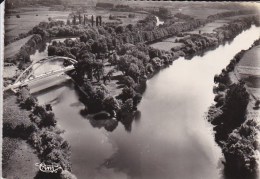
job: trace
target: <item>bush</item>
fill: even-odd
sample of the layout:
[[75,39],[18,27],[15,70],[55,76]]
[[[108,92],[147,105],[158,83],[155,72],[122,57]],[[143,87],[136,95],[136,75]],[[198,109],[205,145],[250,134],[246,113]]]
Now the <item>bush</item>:
[[29,97],[24,101],[23,106],[25,109],[30,110],[37,104],[37,99],[34,97],[31,96]]
[[136,84],[134,80],[132,80],[134,79],[129,76],[124,76],[122,80],[125,85],[130,88],[130,87],[134,88]]
[[114,98],[115,97],[109,96],[105,98],[103,102],[104,108],[104,109],[108,111],[108,112],[117,111],[119,108],[120,107],[118,101]]
[[127,114],[132,112],[133,110],[133,106],[134,108],[133,104],[133,100],[131,99],[129,99],[125,101],[125,104],[124,102],[121,108],[121,113],[123,114]]
[[257,129],[259,129],[259,127],[255,121],[251,119],[249,119],[240,127],[232,132],[229,136],[223,147],[223,151],[226,161],[225,165],[227,170],[230,174],[235,175],[246,177],[250,175],[254,175],[257,169],[256,152],[258,146],[257,145],[256,139],[257,133]]
[[131,88],[126,87],[124,89],[123,87],[122,93],[118,95],[118,97],[117,98],[122,100],[124,102],[129,99],[131,98],[132,99],[135,95],[136,93],[134,89],[130,87]]
[[52,127],[48,128],[43,128],[42,130],[35,132],[33,132],[30,136],[28,140],[29,143],[34,146],[39,153],[39,158],[47,162],[54,163],[52,162],[59,164],[63,169],[67,169],[69,170],[71,169],[71,165],[69,161],[70,153],[70,147],[69,147],[67,142],[63,140],[63,138],[59,135],[63,132],[59,130]]

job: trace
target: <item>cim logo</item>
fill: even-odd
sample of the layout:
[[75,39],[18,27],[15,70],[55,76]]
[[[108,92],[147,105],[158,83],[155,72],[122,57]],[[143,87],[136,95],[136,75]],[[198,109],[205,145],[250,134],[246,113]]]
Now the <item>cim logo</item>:
[[56,164],[48,165],[47,165],[44,163],[36,163],[35,165],[39,167],[39,170],[45,173],[56,173],[59,171],[57,170],[62,170],[62,167]]

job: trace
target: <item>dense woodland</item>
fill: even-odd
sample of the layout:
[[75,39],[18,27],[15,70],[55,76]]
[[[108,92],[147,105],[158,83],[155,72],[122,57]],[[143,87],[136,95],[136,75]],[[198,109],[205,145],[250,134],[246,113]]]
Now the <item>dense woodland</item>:
[[[214,125],[215,137],[216,141],[222,149],[225,159],[225,171],[226,175],[230,176],[243,177],[255,177],[258,165],[257,163],[256,152],[258,147],[257,144],[257,133],[260,128],[255,119],[247,118],[247,108],[249,101],[249,95],[245,87],[245,83],[241,80],[239,83],[235,83],[230,79],[229,74],[233,72],[236,64],[239,62],[243,55],[247,51],[243,50],[233,58],[228,66],[224,69],[223,69],[221,74],[215,76],[214,81],[218,85],[214,87],[215,99],[216,104],[211,106],[209,110],[208,116],[208,120]],[[249,50],[255,46],[260,45],[260,40],[256,40]]]

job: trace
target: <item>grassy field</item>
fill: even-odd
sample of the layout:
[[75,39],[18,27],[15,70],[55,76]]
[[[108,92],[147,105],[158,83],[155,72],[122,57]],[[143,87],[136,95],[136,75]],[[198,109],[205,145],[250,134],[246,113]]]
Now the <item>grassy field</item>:
[[15,126],[23,124],[27,125],[31,123],[29,116],[30,112],[25,110],[21,110],[21,109],[18,103],[17,102],[17,97],[14,95],[10,95],[4,99],[3,108],[3,123],[10,123],[13,127],[17,127]]
[[183,45],[183,43],[177,43],[168,41],[164,41],[162,42],[158,42],[151,45],[150,46],[157,49],[169,51],[171,50],[171,48],[175,47],[179,47]]
[[[245,80],[248,86],[254,88],[259,88],[254,90],[254,94],[260,96],[260,78],[259,74],[260,68],[260,59],[259,61],[260,55],[260,46],[255,46],[250,50],[245,53],[238,64],[236,70],[238,73],[239,77]],[[254,74],[256,75],[253,75]]]
[[239,66],[247,66],[256,67],[260,67],[260,60],[259,62],[260,54],[260,46],[256,46],[254,47],[250,50],[246,52],[240,61],[238,65]]
[[[102,17],[102,21],[105,22],[115,22],[115,20],[110,20],[109,17],[110,15],[115,16],[126,16],[127,18],[117,18],[119,19],[123,22],[122,23],[121,25],[134,24],[138,21],[145,18],[147,16],[146,14],[136,13],[127,12],[113,11],[108,10],[104,9],[91,9],[86,12],[87,16],[88,14],[88,19],[90,19],[91,15],[97,16],[95,15],[101,15]],[[130,14],[135,14],[135,17],[133,18],[128,18],[128,15]]]
[[215,29],[224,25],[225,24],[227,24],[228,20],[216,20],[216,21],[209,23],[202,27],[196,29],[192,31],[188,31],[187,33],[195,34],[199,34],[199,31],[202,33],[200,34],[205,33],[214,33],[214,29]]
[[33,36],[31,35],[27,37],[14,42],[4,47],[4,54],[5,58],[10,58],[14,56],[14,55],[18,53],[21,47],[26,44],[26,42]]
[[3,138],[3,169],[3,177],[6,178],[24,178],[24,179],[28,178],[33,178],[37,175],[38,169],[35,165],[35,163],[40,163],[40,162],[35,152],[24,140],[7,137]]
[[[38,170],[38,168],[34,166],[39,160],[33,149],[23,140],[18,138],[3,137],[3,153],[2,151],[3,158],[3,167],[2,165],[3,173],[3,177],[10,178],[33,178]],[[19,125],[24,124],[26,125],[31,123],[29,116],[30,112],[25,110],[21,110],[16,101],[17,99],[15,95],[9,94],[5,94],[5,97],[3,106],[3,124],[8,123],[14,128]]]
[[[34,26],[38,25],[40,22],[44,21],[48,21],[48,17],[58,20],[62,20],[66,21],[67,17],[70,12],[62,11],[49,11],[49,7],[42,7],[34,8],[30,7],[28,8],[23,8],[15,9],[15,12],[14,12],[10,14],[6,14],[5,19],[5,38],[8,40],[13,38],[17,36],[21,33],[26,33],[31,30]],[[17,18],[16,15],[20,15],[20,18]]]

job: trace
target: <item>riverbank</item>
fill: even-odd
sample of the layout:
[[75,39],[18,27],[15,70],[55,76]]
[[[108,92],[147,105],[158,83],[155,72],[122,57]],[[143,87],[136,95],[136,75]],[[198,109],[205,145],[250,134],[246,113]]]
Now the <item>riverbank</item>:
[[[5,94],[3,117],[3,136],[4,140],[3,147],[3,157],[5,160],[3,167],[3,172],[6,177],[13,177],[32,178],[36,177],[41,179],[42,174],[35,165],[36,163],[43,162],[46,164],[56,164],[62,167],[63,171],[59,171],[56,177],[61,177],[64,173],[69,174],[71,178],[75,177],[67,171],[71,171],[70,156],[70,151],[68,143],[61,137],[62,132],[56,125],[56,120],[53,113],[51,111],[51,105],[40,106],[35,98],[31,96],[28,89],[23,88],[19,90],[17,97],[13,94]],[[23,173],[14,173],[15,167],[19,167]],[[26,159],[27,165],[24,163]],[[11,164],[15,161],[15,165]],[[15,143],[21,145],[14,145]]]
[[[98,111],[105,109],[109,112],[105,114],[105,118],[118,118],[123,123],[128,123],[127,118],[130,113],[130,117],[133,110],[136,111],[138,103],[141,101],[142,95],[145,89],[146,80],[150,78],[162,69],[168,66],[176,59],[181,56],[186,56],[190,51],[182,52],[178,50],[174,53],[161,51],[150,48],[144,45],[137,45],[126,44],[127,40],[123,40],[118,44],[117,38],[111,42],[111,39],[107,38],[105,40],[99,37],[100,34],[105,35],[107,31],[101,31],[104,30],[101,28],[97,29],[87,29],[82,33],[86,33],[81,38],[73,41],[69,40],[63,43],[51,44],[54,48],[54,53],[60,53],[64,55],[74,55],[79,62],[76,67],[76,80],[79,80],[78,84],[84,88],[83,90],[89,93],[87,102],[93,102],[83,109],[87,118],[86,112],[90,112],[90,108],[95,107],[94,111]],[[109,58],[110,62],[106,58],[104,61],[109,63],[111,68],[107,71],[108,67],[104,67],[103,59],[98,51],[107,52],[106,48],[112,47],[113,45],[117,48],[116,51],[118,55]],[[107,90],[106,86],[112,87],[112,83],[116,83],[115,82],[121,85],[114,95],[111,95],[111,91]],[[67,29],[66,27],[62,27],[53,34],[58,34]],[[40,133],[35,139],[35,141],[44,136]],[[74,35],[74,28],[69,28],[69,35],[71,31]],[[36,146],[38,151],[41,147],[41,146]],[[79,28],[77,32],[82,32]],[[117,29],[119,34],[121,33],[119,29]],[[105,70],[104,74],[102,74],[102,70]],[[114,75],[118,72],[121,74]],[[115,70],[116,72],[111,71],[109,70]]]
[[251,115],[254,113],[259,113],[259,105],[257,108],[257,100],[248,88],[249,81],[245,78],[239,77],[235,74],[241,59],[243,58],[247,52],[259,45],[260,40],[256,40],[252,46],[247,50],[243,50],[236,55],[225,69],[223,69],[221,74],[215,76],[214,80],[217,85],[213,90],[216,95],[214,101],[217,103],[210,107],[208,114],[208,121],[214,126],[213,128],[215,132],[215,140],[222,149],[225,159],[225,174],[228,176],[244,178],[256,178],[258,175],[258,157],[257,153],[258,149],[257,141],[258,143],[259,125],[257,119],[257,115]]
[[[145,91],[146,81],[159,71],[164,68],[168,67],[173,61],[181,56],[185,56],[186,58],[190,58],[195,55],[205,52],[210,49],[215,48],[224,43],[233,39],[236,35],[249,28],[254,24],[259,25],[258,21],[256,17],[246,17],[230,22],[228,26],[217,29],[217,33],[197,35],[191,35],[187,38],[178,40],[186,45],[179,49],[175,49],[170,52],[157,50],[146,46],[145,45],[141,46],[122,45],[124,50],[119,49],[115,52],[120,55],[114,57],[110,60],[113,72],[122,71],[121,75],[116,77],[119,84],[124,84],[113,99],[108,106],[103,104],[106,98],[111,98],[110,92],[106,88],[106,86],[110,86],[109,80],[104,80],[104,82],[99,82],[99,79],[105,78],[107,74],[100,74],[96,77],[93,71],[98,71],[106,68],[101,61],[97,62],[85,59],[79,61],[75,68],[75,73],[72,77],[86,98],[85,102],[86,104],[85,113],[95,113],[105,109],[110,115],[106,115],[105,118],[122,116],[122,113],[135,111],[137,105],[142,99],[141,95]],[[55,45],[52,48],[60,49],[64,49],[68,48],[69,40],[63,44]],[[98,82],[94,82],[92,78],[96,78]],[[87,65],[93,65],[88,70]],[[125,111],[121,111],[122,107]],[[79,43],[78,41],[73,43]],[[55,50],[53,51],[55,55]]]
[[[204,119],[205,113],[212,102],[214,98],[212,90],[214,75],[227,66],[231,58],[238,52],[243,49],[247,49],[259,35],[259,29],[254,26],[240,34],[231,42],[224,45],[220,45],[217,49],[207,52],[202,56],[196,56],[191,60],[186,60],[183,58],[174,61],[172,65],[162,70],[147,82],[147,88],[142,96],[143,98],[141,102],[138,106],[138,114],[134,118],[119,120],[121,121],[106,119],[103,120],[99,118],[95,119],[90,115],[81,114],[81,110],[85,109],[84,104],[81,102],[82,96],[75,88],[75,84],[72,82],[34,94],[41,104],[50,103],[53,105],[53,111],[58,119],[58,125],[65,130],[64,137],[71,145],[72,155],[71,159],[73,172],[79,178],[115,178],[134,177],[138,179],[149,178],[190,178],[191,175],[193,179],[208,178],[221,178],[222,172],[219,168],[220,163],[219,159],[222,155],[220,148],[216,145],[211,127]],[[117,125],[107,125],[111,122],[115,121]],[[118,76],[117,71],[113,76]],[[164,146],[163,151],[161,146]]]

